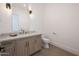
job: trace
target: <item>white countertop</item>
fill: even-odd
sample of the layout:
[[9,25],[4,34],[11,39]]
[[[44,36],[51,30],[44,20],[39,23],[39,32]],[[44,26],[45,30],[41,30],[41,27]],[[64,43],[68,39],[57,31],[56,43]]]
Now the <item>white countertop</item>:
[[37,35],[41,35],[41,33],[35,32],[33,33],[31,33],[23,34],[12,37],[8,35],[9,36],[2,35],[4,36],[0,36],[0,42],[11,40],[17,39],[20,38],[33,36]]

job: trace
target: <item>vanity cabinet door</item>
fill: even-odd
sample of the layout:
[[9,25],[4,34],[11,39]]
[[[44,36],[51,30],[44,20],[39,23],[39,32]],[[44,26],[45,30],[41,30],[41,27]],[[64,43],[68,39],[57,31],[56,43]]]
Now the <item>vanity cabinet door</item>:
[[33,36],[29,38],[29,55],[30,55],[40,50],[41,48],[41,36]]
[[35,51],[35,42],[36,44],[35,39],[32,38],[34,37],[30,38],[29,39],[29,44],[28,42],[29,46],[29,50],[28,48],[29,51],[29,55],[33,54]]
[[35,51],[39,51],[42,47],[42,40],[40,36],[38,36],[37,38],[36,36],[35,43]]
[[28,46],[28,40],[26,39],[17,39],[16,44],[16,56],[23,56],[28,55],[28,50],[27,52]]
[[4,41],[6,42],[2,42],[1,44],[4,48],[3,56],[14,56],[15,54],[15,41]]

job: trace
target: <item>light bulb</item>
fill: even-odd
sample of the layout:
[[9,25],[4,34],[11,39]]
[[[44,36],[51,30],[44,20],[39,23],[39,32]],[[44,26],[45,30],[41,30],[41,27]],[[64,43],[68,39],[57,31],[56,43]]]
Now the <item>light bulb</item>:
[[26,4],[24,4],[24,7],[26,7]]
[[32,10],[31,6],[29,5],[28,9],[29,7],[29,10]]

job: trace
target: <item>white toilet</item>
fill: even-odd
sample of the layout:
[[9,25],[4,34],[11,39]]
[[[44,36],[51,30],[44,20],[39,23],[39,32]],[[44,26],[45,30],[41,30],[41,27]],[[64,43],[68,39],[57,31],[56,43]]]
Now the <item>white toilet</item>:
[[43,44],[44,49],[45,48],[49,48],[49,42],[50,42],[48,38],[46,36],[42,36]]

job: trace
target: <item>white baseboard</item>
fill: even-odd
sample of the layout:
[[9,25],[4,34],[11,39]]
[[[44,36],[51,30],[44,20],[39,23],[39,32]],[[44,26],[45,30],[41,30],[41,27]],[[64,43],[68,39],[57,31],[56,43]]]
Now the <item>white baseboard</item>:
[[58,41],[59,42],[55,41],[52,40],[50,43],[51,44],[58,47],[71,53],[79,56],[79,50],[77,50],[66,45],[67,44],[62,44],[62,43]]

